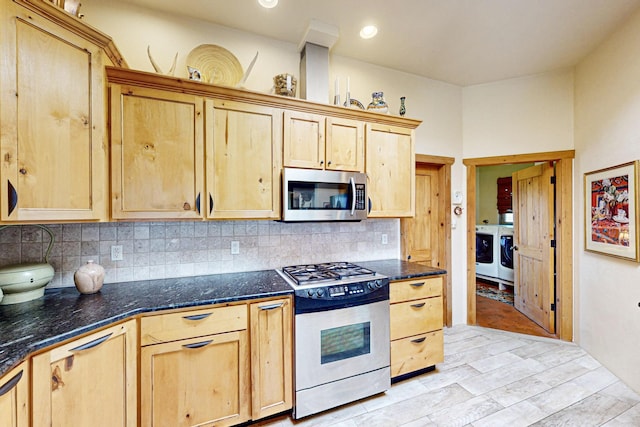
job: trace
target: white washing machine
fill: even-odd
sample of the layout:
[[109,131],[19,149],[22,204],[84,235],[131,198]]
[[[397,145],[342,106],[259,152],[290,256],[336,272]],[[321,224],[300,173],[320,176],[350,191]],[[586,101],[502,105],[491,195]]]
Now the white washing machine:
[[491,278],[498,278],[499,255],[500,257],[498,234],[499,225],[476,225],[476,275]]
[[513,283],[514,279],[513,248],[514,244],[513,235],[513,226],[508,226],[502,225],[498,227],[499,249],[498,277],[503,281]]

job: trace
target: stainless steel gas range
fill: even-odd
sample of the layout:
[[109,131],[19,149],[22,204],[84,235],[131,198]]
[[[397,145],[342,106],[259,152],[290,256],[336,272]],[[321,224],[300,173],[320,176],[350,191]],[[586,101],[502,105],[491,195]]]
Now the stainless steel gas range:
[[295,376],[295,402],[293,416],[297,419],[385,391],[390,387],[389,278],[368,269],[346,262],[290,266],[277,271],[293,287],[295,294]]

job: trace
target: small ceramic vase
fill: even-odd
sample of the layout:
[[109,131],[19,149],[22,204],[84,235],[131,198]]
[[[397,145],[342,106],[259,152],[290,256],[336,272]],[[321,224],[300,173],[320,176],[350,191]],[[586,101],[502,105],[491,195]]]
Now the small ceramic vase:
[[92,260],[88,260],[86,264],[77,269],[74,275],[74,282],[79,292],[83,294],[92,294],[98,292],[103,285],[105,271],[103,267]]
[[384,99],[384,95],[383,92],[372,92],[372,102],[368,105],[367,110],[376,112],[381,113],[388,113],[388,106]]
[[404,116],[406,113],[405,101],[406,97],[404,97],[404,96],[400,98],[401,106],[400,104],[399,114],[400,116]]

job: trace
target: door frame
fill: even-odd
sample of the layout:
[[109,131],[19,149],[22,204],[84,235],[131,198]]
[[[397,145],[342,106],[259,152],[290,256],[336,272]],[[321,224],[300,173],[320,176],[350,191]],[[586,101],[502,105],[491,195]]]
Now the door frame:
[[575,156],[575,150],[562,151],[463,159],[463,163],[466,167],[467,193],[466,214],[467,226],[467,324],[476,325],[475,270],[475,252],[476,194],[476,168],[480,166],[488,166],[546,161],[556,161],[556,189],[555,193],[556,215],[555,221],[556,233],[556,336],[560,339],[567,341],[573,341],[573,203],[573,160]]
[[[444,260],[444,264],[438,267],[447,270],[447,274],[444,277],[444,288],[443,303],[445,326],[452,327],[452,286],[451,271],[452,267],[451,260],[451,177],[452,164],[455,162],[455,158],[420,154],[415,154],[416,170],[419,164],[437,166],[438,172],[439,187],[438,190],[442,195],[439,199],[439,207],[440,217],[438,218],[439,226],[443,228],[445,238],[443,244],[438,246],[438,259]],[[402,249],[403,259],[406,258],[404,243]]]

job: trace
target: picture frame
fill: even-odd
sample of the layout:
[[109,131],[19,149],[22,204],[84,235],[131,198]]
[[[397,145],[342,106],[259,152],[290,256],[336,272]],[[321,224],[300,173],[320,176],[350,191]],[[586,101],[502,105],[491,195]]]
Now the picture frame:
[[624,164],[584,173],[585,219],[585,250],[632,261],[640,262],[638,244],[639,240],[638,227],[639,220],[637,186],[638,180],[638,159]]

